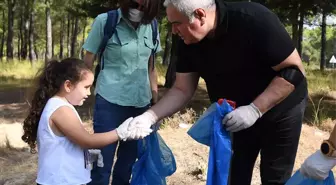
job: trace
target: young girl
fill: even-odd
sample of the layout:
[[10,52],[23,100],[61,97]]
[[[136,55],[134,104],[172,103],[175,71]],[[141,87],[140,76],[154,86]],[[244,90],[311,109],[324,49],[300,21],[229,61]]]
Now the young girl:
[[143,129],[128,131],[128,125],[132,118],[125,121],[117,128],[109,132],[90,135],[85,129],[77,112],[73,106],[76,105],[81,106],[90,94],[90,88],[93,82],[94,77],[92,73],[81,60],[70,58],[60,62],[56,61],[49,62],[42,73],[39,78],[38,87],[34,95],[29,114],[23,123],[24,133],[21,139],[28,143],[33,153],[37,144],[38,150],[38,166],[37,183],[45,185],[74,185],[85,184],[91,181],[90,176],[90,170],[88,167],[88,154],[87,149],[92,148],[99,148],[118,141],[135,138],[138,136],[145,137],[152,131]]

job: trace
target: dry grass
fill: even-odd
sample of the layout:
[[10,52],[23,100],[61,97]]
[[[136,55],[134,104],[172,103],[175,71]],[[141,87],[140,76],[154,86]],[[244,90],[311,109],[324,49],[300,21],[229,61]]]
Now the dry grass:
[[181,123],[188,124],[194,124],[198,117],[195,111],[191,108],[187,108],[182,112],[180,111],[176,113],[172,116],[164,119],[163,122],[163,127],[165,126],[169,126],[173,128],[179,128],[179,126]]

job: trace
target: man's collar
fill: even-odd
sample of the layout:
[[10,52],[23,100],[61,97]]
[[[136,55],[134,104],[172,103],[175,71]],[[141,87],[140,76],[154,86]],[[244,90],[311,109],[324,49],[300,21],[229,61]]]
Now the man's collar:
[[216,5],[217,23],[215,33],[215,37],[217,37],[221,35],[222,34],[226,33],[228,28],[228,18],[227,3],[222,0],[215,0]]

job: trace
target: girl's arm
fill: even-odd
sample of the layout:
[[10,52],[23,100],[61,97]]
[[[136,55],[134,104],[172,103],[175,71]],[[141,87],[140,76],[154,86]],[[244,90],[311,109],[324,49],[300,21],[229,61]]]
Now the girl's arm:
[[[89,134],[85,129],[78,118],[73,109],[67,106],[62,106],[53,113],[50,118],[54,125],[58,128],[60,132],[70,140],[81,147],[85,149],[92,148],[100,148],[115,142],[119,140],[119,137],[116,129],[105,133]],[[128,120],[124,121],[127,122]],[[127,127],[126,130],[127,132]]]

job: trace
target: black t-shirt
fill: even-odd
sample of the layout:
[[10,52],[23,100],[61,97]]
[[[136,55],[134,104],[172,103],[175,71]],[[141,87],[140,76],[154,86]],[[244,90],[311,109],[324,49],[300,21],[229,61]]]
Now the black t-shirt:
[[[220,98],[224,98],[232,100],[236,102],[238,106],[246,105],[252,102],[257,96],[263,92],[277,74],[272,68],[282,62],[293,52],[295,48],[290,37],[282,24],[276,15],[265,7],[257,3],[245,2],[236,2],[232,3],[216,0],[218,20],[214,38],[206,38],[196,44],[187,45],[181,40],[178,46],[178,51],[177,72],[181,73],[196,72],[205,80],[210,100],[214,102]],[[306,95],[306,81],[305,81],[287,98],[280,104],[287,104],[281,109],[287,109],[299,103]]]

